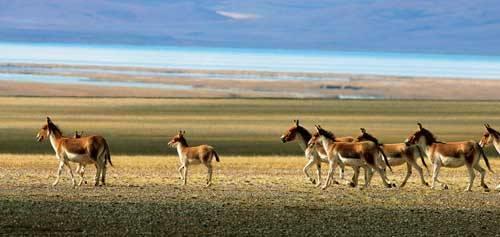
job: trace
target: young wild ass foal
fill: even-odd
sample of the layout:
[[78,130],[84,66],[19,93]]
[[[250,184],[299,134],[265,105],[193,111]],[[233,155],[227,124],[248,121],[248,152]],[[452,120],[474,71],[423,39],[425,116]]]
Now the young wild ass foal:
[[[59,164],[56,181],[52,184],[55,186],[58,184],[62,170],[66,166],[71,177],[72,185],[75,186],[76,184],[69,162],[74,162],[84,166],[88,164],[95,164],[96,168],[95,185],[98,186],[101,179],[101,185],[105,185],[106,169],[106,165],[108,162],[112,166],[109,147],[105,139],[101,136],[92,136],[76,138],[72,138],[64,137],[61,130],[47,116],[47,121],[38,132],[37,137],[38,142],[42,142],[45,138],[49,138],[51,144],[56,154]],[[83,171],[82,171],[80,180],[79,185],[83,182]]]
[[183,181],[183,185],[186,185],[187,181],[187,173],[189,165],[203,164],[207,167],[208,173],[207,181],[206,185],[207,187],[211,185],[212,171],[212,160],[215,156],[216,162],[221,162],[218,155],[212,146],[206,145],[202,145],[193,147],[189,147],[185,138],[184,137],[185,131],[179,131],[179,133],[171,139],[167,144],[172,147],[176,147],[179,157],[180,162],[180,166],[178,170],[180,177]]
[[429,186],[425,180],[423,174],[422,168],[417,164],[417,158],[419,156],[425,168],[429,171],[425,162],[423,152],[419,146],[420,145],[413,145],[405,143],[387,144],[381,144],[375,137],[365,131],[367,130],[361,127],[362,134],[356,138],[357,141],[371,141],[379,145],[387,156],[388,162],[391,166],[398,166],[402,165],[406,163],[407,169],[406,176],[402,183],[401,183],[400,187],[404,187],[412,173],[412,168],[415,168],[420,175],[421,183],[426,186]]
[[475,140],[467,141],[446,143],[438,141],[434,135],[428,130],[422,127],[420,123],[418,123],[418,130],[408,137],[407,142],[414,144],[419,144],[425,151],[433,164],[432,188],[435,188],[435,183],[440,183],[445,190],[449,186],[438,180],[439,172],[441,167],[457,168],[465,165],[467,168],[469,176],[469,183],[465,191],[471,191],[471,190],[475,176],[474,169],[480,173],[481,177],[481,185],[485,191],[489,190],[484,181],[486,171],[479,165],[479,161],[482,156],[489,170],[493,172],[489,164],[488,160],[481,147]]
[[[486,130],[483,135],[479,143],[480,146],[482,147],[487,146],[493,144],[498,154],[499,153],[500,155],[500,132],[492,128],[491,127],[489,124],[484,124]],[[500,190],[500,186],[499,184],[496,188],[496,190]]]
[[[323,147],[320,143],[316,143],[313,148],[307,151],[308,147],[308,143],[312,136],[310,132],[299,124],[299,120],[294,120],[292,125],[280,138],[283,143],[290,142],[296,140],[300,148],[305,152],[305,156],[308,161],[304,167],[303,171],[306,176],[311,182],[317,186],[321,186],[321,163],[328,163],[327,154]],[[316,164],[317,170],[317,178],[316,180],[311,177],[308,172],[312,165]],[[336,140],[344,142],[353,142],[355,138],[351,137],[340,137]],[[344,179],[344,165],[339,161],[340,173],[340,179]]]
[[379,173],[385,186],[389,188],[396,186],[393,184],[389,183],[385,174],[385,171],[379,167],[377,157],[382,153],[387,166],[391,169],[386,157],[382,150],[375,143],[370,141],[349,143],[336,141],[335,135],[329,131],[323,129],[318,125],[316,125],[317,133],[314,134],[309,144],[310,146],[318,141],[321,142],[328,155],[329,169],[327,180],[321,189],[326,189],[337,165],[339,161],[348,166],[352,166],[355,171],[355,174],[353,178],[353,186],[356,186],[359,174],[359,168],[362,167],[365,169],[365,188],[368,187],[371,180],[372,173],[372,169]]

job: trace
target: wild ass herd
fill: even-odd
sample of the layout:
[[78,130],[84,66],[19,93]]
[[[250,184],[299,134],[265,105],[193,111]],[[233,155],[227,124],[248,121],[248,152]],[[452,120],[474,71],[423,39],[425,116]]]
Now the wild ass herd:
[[[438,184],[444,189],[448,189],[447,184],[441,182],[438,178],[441,167],[455,168],[465,166],[468,172],[469,182],[465,191],[471,191],[475,176],[475,170],[479,172],[483,189],[488,192],[488,187],[484,182],[486,171],[478,164],[482,157],[489,171],[493,173],[487,158],[483,150],[484,146],[492,144],[500,154],[500,133],[485,123],[486,129],[480,141],[444,142],[437,140],[434,134],[418,123],[418,129],[401,143],[391,144],[383,144],[361,127],[361,134],[357,137],[337,137],[331,132],[315,124],[315,131],[312,135],[307,129],[300,125],[298,120],[294,120],[293,124],[280,138],[283,143],[296,141],[304,152],[307,162],[303,169],[304,174],[312,183],[325,189],[332,183],[338,183],[334,177],[334,172],[338,166],[340,171],[340,179],[344,179],[344,170],[346,166],[350,167],[354,170],[353,178],[348,182],[351,187],[357,187],[360,168],[364,169],[365,188],[369,186],[374,172],[378,173],[384,185],[388,188],[396,187],[396,184],[390,182],[386,175],[386,169],[392,170],[391,166],[398,166],[406,164],[406,175],[400,187],[405,186],[414,169],[418,172],[421,184],[425,186],[430,186],[425,180],[422,167],[418,163],[419,159],[429,174],[426,158],[431,162],[433,169],[431,187],[435,189]],[[95,186],[105,185],[107,163],[112,165],[109,147],[105,139],[101,136],[84,136],[76,131],[73,137],[65,137],[60,129],[47,116],[47,121],[38,132],[37,137],[38,142],[49,139],[59,164],[56,179],[53,186],[58,184],[62,170],[66,165],[73,186],[80,186],[84,181],[84,173],[86,165],[92,164],[96,166]],[[206,186],[211,186],[212,170],[212,160],[220,161],[218,154],[213,147],[206,145],[190,147],[184,136],[186,131],[180,131],[168,142],[169,146],[177,148],[180,164],[178,170],[184,186],[187,182],[188,167],[192,165],[203,164],[208,170]],[[321,163],[327,163],[329,168],[325,182],[321,185]],[[76,173],[81,177],[77,185],[69,162],[77,163]],[[315,164],[317,172],[317,178],[310,177],[309,170]]]

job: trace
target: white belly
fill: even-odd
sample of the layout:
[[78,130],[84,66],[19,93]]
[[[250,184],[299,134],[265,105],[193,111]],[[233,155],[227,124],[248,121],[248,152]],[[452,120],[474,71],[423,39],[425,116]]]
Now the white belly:
[[360,166],[364,166],[366,165],[364,161],[362,159],[358,158],[353,158],[343,157],[340,155],[339,154],[339,158],[342,163],[347,166],[353,166],[355,167]]
[[453,157],[440,156],[440,159],[442,166],[451,168],[455,168],[463,166],[465,163],[465,158],[462,156],[459,157],[461,158]]
[[188,157],[187,162],[188,160],[188,164],[199,164],[202,162],[198,159],[189,159]]
[[78,154],[74,153],[66,152],[66,157],[69,161],[84,164],[89,164],[94,162],[88,155],[84,154]]

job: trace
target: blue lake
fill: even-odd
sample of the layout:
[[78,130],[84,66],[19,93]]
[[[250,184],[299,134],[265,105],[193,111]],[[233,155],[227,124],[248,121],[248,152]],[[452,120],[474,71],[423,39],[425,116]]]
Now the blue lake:
[[112,46],[105,46],[66,44],[8,43],[0,43],[0,63],[25,63],[91,65],[118,66],[135,66],[161,68],[196,69],[231,70],[246,70],[288,72],[321,72],[405,76],[454,77],[461,78],[500,79],[500,56],[454,55],[384,53],[370,52],[349,52],[294,50],[214,48],[178,47]]

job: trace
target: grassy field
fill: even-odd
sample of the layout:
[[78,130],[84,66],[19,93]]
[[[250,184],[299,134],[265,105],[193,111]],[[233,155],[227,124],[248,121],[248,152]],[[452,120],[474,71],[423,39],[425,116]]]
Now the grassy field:
[[0,153],[31,154],[48,154],[53,152],[48,144],[36,144],[35,137],[37,130],[44,124],[46,116],[50,116],[54,122],[60,126],[66,134],[71,135],[75,129],[82,130],[87,134],[101,134],[107,138],[113,154],[134,155],[158,155],[175,154],[175,150],[166,147],[166,142],[180,129],[186,130],[189,144],[210,143],[223,155],[302,155],[296,144],[281,144],[279,138],[284,131],[289,128],[293,119],[300,119],[306,128],[312,128],[314,124],[319,124],[341,136],[358,136],[360,127],[365,127],[384,143],[401,142],[416,129],[416,122],[420,121],[443,141],[451,141],[479,139],[484,129],[481,124],[488,122],[494,127],[500,125],[500,109],[499,102],[409,101],[352,101],[330,100],[288,100],[266,99],[192,99],[72,98],[24,98],[0,97]]
[[[121,98],[24,98],[0,97],[0,220],[0,234],[29,235],[91,235],[95,234],[126,235],[142,234],[179,236],[186,235],[274,235],[345,235],[368,236],[423,235],[495,236],[500,234],[500,196],[498,192],[482,192],[477,178],[472,192],[464,193],[467,177],[465,168],[441,170],[441,179],[450,184],[450,190],[432,190],[420,185],[415,173],[404,189],[385,189],[377,174],[370,189],[349,188],[346,184],[334,185],[323,192],[306,181],[301,171],[305,161],[297,144],[282,144],[278,138],[290,126],[293,119],[300,119],[306,127],[311,128],[317,123],[341,136],[359,134],[359,128],[363,126],[385,143],[403,141],[416,127],[416,122],[420,121],[443,141],[479,139],[485,122],[500,128],[500,107],[498,102],[410,101],[279,100],[275,99],[143,99]],[[65,171],[59,186],[53,188],[57,164],[50,144],[35,142],[36,131],[44,124],[47,115],[69,135],[76,129],[87,134],[101,134],[107,138],[111,148],[114,167],[108,169],[108,186],[95,188],[91,183],[73,190]],[[176,150],[166,146],[166,141],[180,129],[186,130],[188,142],[193,145],[207,143],[213,145],[221,156],[221,162],[215,165],[213,187],[204,188],[205,169],[199,168],[190,169],[190,178],[186,187],[181,186],[178,178]],[[399,185],[405,175],[400,166],[388,177]],[[492,148],[487,148],[493,169],[498,171],[500,162]],[[488,173],[487,182],[493,189],[499,182],[498,175]],[[96,170],[89,166],[86,179],[90,182]]]
[[[221,162],[214,166],[214,186],[204,189],[205,170],[200,167],[191,169],[188,186],[181,186],[176,171],[177,157],[155,157],[113,156],[115,167],[109,169],[108,186],[95,188],[90,183],[75,189],[71,188],[67,173],[56,188],[49,186],[55,178],[57,161],[50,155],[13,155],[5,154],[0,157],[0,234],[71,235],[87,235],[100,234],[123,235],[144,234],[181,236],[186,235],[250,235],[255,236],[270,235],[314,236],[319,235],[392,236],[428,236],[445,235],[468,236],[494,236],[500,234],[500,196],[498,192],[483,192],[477,179],[472,192],[463,193],[467,180],[465,168],[443,169],[441,175],[443,181],[451,184],[449,190],[434,190],[421,186],[417,177],[413,176],[404,189],[385,189],[377,175],[369,189],[350,188],[346,185],[335,185],[326,190],[320,190],[305,180],[300,170],[305,161],[303,157],[221,157]],[[388,177],[400,184],[404,173],[400,167]],[[87,172],[87,180],[91,180],[96,169],[90,167]],[[493,176],[489,174],[487,182],[490,186],[497,183]],[[493,160],[493,167],[500,167],[500,160]]]

